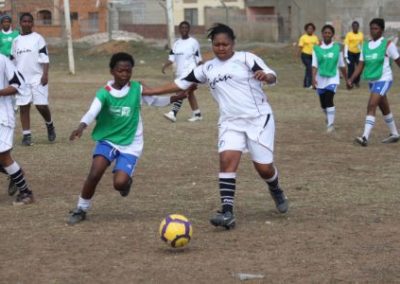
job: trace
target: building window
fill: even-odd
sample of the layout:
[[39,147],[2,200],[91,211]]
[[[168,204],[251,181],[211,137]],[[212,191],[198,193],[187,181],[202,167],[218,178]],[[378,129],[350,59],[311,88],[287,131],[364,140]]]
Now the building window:
[[46,25],[51,25],[52,23],[52,15],[50,11],[46,10],[42,10],[38,12],[37,17],[37,21],[39,24]]
[[191,25],[195,26],[198,25],[198,9],[194,8],[186,8],[188,9],[184,9],[184,17],[185,21],[188,21]]
[[89,12],[88,15],[88,26],[90,31],[93,32],[97,32],[99,29],[99,16],[98,12]]
[[71,11],[70,16],[71,21],[75,20],[79,20],[79,16],[78,12],[72,12]]

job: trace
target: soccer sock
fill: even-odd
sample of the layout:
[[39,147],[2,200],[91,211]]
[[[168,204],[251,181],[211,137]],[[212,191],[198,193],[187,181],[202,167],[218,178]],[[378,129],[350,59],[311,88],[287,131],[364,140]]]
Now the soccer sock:
[[327,126],[333,125],[334,124],[335,116],[335,107],[328,107],[327,109],[326,107],[327,122]]
[[200,109],[197,109],[193,111],[193,116],[199,116],[200,117],[201,116],[201,112]]
[[77,206],[79,208],[86,212],[90,209],[91,205],[91,199],[85,199],[80,196],[79,197],[79,198]]
[[383,116],[385,122],[389,129],[391,134],[395,135],[399,135],[395,123],[392,113],[386,114],[388,115]]
[[52,120],[49,122],[45,121],[46,126],[49,127],[53,126],[53,121]]
[[31,192],[29,189],[23,174],[22,170],[15,160],[10,166],[4,168],[20,192],[26,192],[30,193]]
[[31,130],[30,129],[28,130],[23,130],[23,135],[31,135]]
[[236,173],[219,173],[219,184],[220,196],[222,208],[222,212],[233,211],[234,197],[235,193],[236,181]]
[[270,178],[266,179],[264,179],[267,184],[268,184],[269,190],[274,191],[274,190],[278,190],[280,189],[279,182],[279,176],[278,171],[276,167],[274,167],[274,171],[275,171],[274,175]]
[[375,122],[375,117],[370,115],[367,115],[365,120],[365,124],[363,136],[364,137],[368,140],[369,136],[371,131],[374,126]]
[[175,116],[176,116],[181,107],[183,103],[183,100],[179,100],[175,102],[174,101],[172,108],[173,109],[171,109]]

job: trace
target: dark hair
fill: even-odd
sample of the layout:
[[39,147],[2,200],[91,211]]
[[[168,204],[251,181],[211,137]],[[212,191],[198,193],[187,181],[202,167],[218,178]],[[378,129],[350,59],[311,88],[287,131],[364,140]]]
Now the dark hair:
[[112,69],[116,66],[118,62],[125,61],[130,62],[133,68],[135,63],[133,57],[129,54],[124,52],[120,52],[112,55],[109,65],[110,69]]
[[315,32],[316,28],[314,24],[312,23],[308,23],[306,25],[305,23],[304,29],[306,31],[310,25],[312,27]]
[[23,12],[25,13],[22,13],[20,17],[20,21],[22,21],[23,18],[27,16],[28,17],[30,17],[33,22],[34,20],[33,15],[32,14],[28,12]]
[[219,34],[223,33],[227,35],[232,41],[234,41],[236,37],[234,34],[234,31],[228,26],[221,23],[215,23],[212,27],[207,30],[208,33],[207,38],[213,40],[216,35]]
[[332,31],[333,35],[335,34],[335,30],[333,26],[329,24],[327,24],[322,27],[321,32],[324,32],[325,29],[330,29]]
[[359,22],[358,21],[354,21],[353,20],[352,25],[356,25],[359,26]]
[[10,20],[8,21],[12,22],[12,20],[11,16],[7,15],[3,15],[1,18],[0,23],[3,23],[4,20]]
[[190,24],[188,21],[184,21],[180,22],[178,27],[180,28],[181,26],[186,25],[190,28],[191,25]]
[[379,26],[382,30],[385,30],[385,23],[384,19],[380,18],[375,18],[371,20],[369,24],[371,26],[373,24],[375,24]]

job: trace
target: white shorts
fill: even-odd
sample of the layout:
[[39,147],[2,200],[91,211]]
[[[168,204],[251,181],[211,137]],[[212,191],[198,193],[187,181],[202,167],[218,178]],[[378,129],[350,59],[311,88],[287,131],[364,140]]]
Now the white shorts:
[[250,152],[253,161],[262,164],[269,164],[273,162],[274,141],[275,127],[273,114],[270,114],[251,119],[238,119],[224,122],[223,121],[219,127],[218,151],[219,153],[230,150],[245,152]]
[[38,85],[27,85],[27,87],[28,91],[24,95],[18,94],[16,96],[16,104],[19,106],[23,106],[32,103],[35,105],[48,105],[48,84],[44,86],[40,84]]
[[13,145],[13,142],[14,128],[6,126],[0,124],[0,153],[2,153],[12,149]]

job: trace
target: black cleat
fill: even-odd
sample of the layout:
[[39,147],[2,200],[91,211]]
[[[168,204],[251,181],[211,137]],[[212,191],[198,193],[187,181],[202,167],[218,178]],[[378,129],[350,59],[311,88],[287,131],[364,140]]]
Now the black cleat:
[[215,216],[214,216],[210,219],[210,223],[215,226],[217,227],[220,226],[224,227],[228,230],[235,227],[235,218],[232,212],[228,211],[223,213],[223,212],[218,211]]
[[56,137],[55,128],[53,124],[53,123],[49,125],[46,124],[48,137],[48,141],[53,142],[55,141]]
[[69,218],[67,222],[70,225],[74,225],[86,219],[86,212],[80,208],[77,208],[71,211],[70,212]]
[[368,145],[368,141],[364,136],[362,137],[356,137],[354,141],[358,144],[364,147],[367,147]]
[[281,213],[286,213],[288,210],[289,206],[287,198],[282,190],[279,187],[275,189],[269,189],[271,196],[273,199],[275,203],[277,210]]
[[29,146],[33,145],[32,141],[32,137],[31,134],[24,134],[23,137],[22,142],[21,142],[23,146]]

